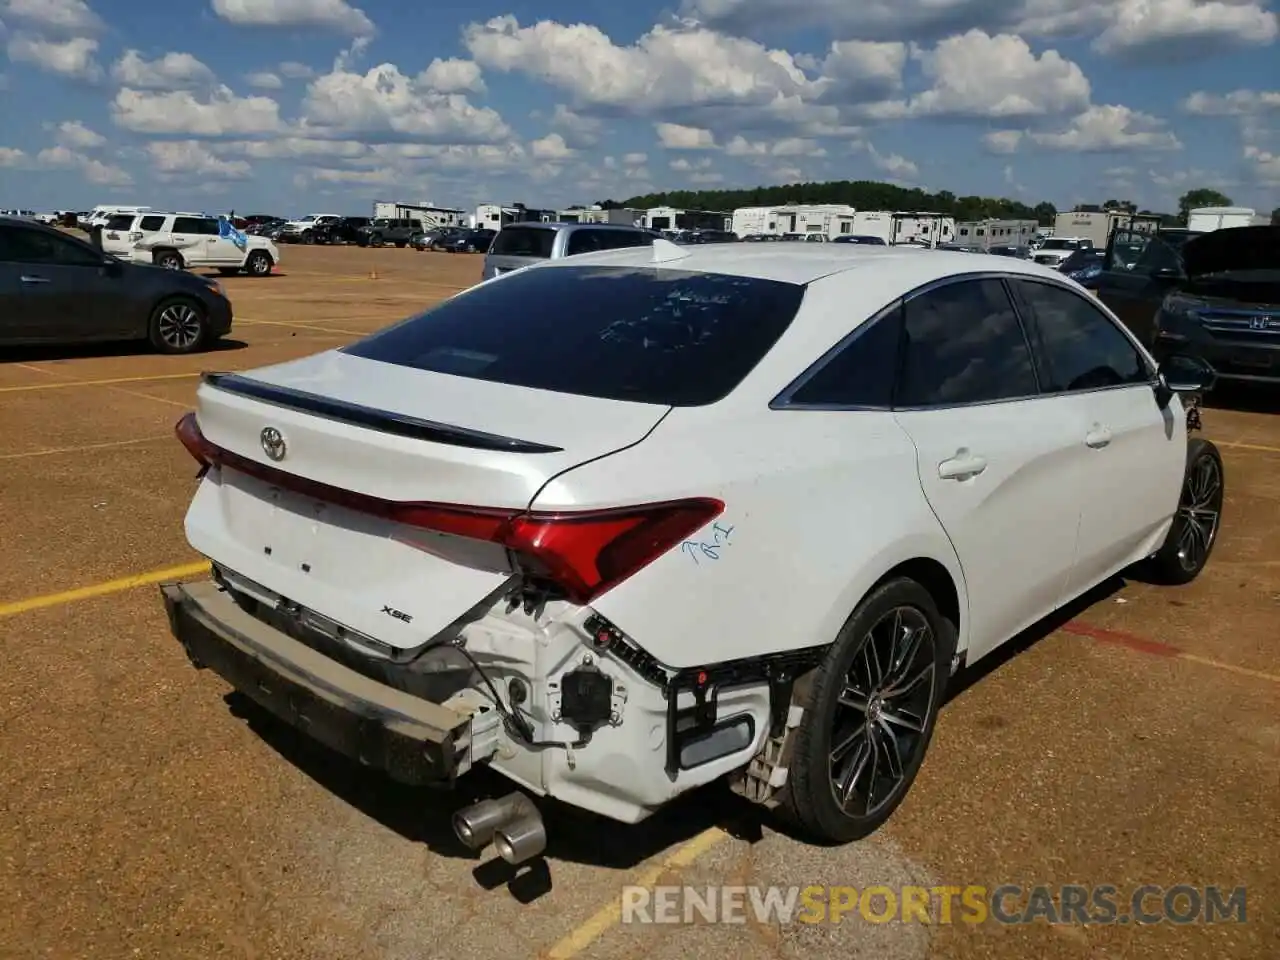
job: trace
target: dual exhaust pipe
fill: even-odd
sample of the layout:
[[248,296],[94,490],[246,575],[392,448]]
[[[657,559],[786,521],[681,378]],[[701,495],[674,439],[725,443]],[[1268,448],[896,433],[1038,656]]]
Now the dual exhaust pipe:
[[517,791],[500,798],[481,801],[454,814],[452,821],[455,834],[464,845],[473,850],[480,850],[492,843],[499,856],[509,864],[518,865],[542,854],[546,848],[546,831],[539,811],[527,796]]

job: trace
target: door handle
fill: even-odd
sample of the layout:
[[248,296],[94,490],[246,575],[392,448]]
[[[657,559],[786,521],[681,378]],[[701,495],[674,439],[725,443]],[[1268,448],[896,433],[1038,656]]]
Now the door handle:
[[1099,425],[1095,425],[1087,435],[1086,433],[1085,442],[1088,447],[1095,449],[1099,449],[1104,448],[1109,445],[1113,438],[1112,432],[1108,429]]
[[938,474],[940,479],[964,480],[980,474],[987,468],[987,462],[984,458],[970,454],[967,450],[962,449],[952,458],[945,460],[938,465]]
[[32,275],[23,275],[19,278],[21,282],[27,284],[41,284],[50,283],[49,279]]

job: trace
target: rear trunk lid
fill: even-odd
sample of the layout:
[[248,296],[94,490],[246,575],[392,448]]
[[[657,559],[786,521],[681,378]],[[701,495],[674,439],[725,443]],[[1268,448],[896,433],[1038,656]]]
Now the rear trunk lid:
[[419,646],[501,588],[512,573],[505,548],[498,544],[422,529],[377,505],[436,504],[492,508],[511,514],[526,509],[539,489],[561,472],[640,441],[661,419],[670,407],[558,393],[404,367],[332,351],[246,375],[208,375],[198,390],[196,420],[206,441],[244,461],[245,470],[225,466],[209,473],[187,514],[186,529],[191,546],[222,566],[340,625],[353,645],[374,648],[369,637],[400,649]]

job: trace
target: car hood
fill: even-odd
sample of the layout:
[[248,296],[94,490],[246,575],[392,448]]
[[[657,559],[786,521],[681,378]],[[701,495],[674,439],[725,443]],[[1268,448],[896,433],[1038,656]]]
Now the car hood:
[[1280,270],[1280,226],[1255,226],[1226,228],[1191,237],[1183,246],[1181,252],[1185,270],[1189,279],[1231,271]]

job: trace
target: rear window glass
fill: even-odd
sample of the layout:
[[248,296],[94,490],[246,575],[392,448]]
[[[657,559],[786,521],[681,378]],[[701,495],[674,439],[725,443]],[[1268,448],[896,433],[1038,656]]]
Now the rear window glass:
[[106,221],[105,229],[113,231],[129,230],[135,218],[134,214],[126,215],[113,215]]
[[498,233],[490,253],[496,255],[527,257],[546,259],[551,257],[556,231],[552,229],[523,227],[506,227]]
[[139,230],[145,232],[155,232],[160,230],[163,226],[165,218],[162,214],[153,216],[146,216],[141,219],[138,226]]
[[644,267],[591,267],[538,268],[481,285],[428,311],[342,349],[346,353],[363,358],[440,373],[578,395],[674,406],[696,406],[716,402],[734,389],[770,349],[794,318],[804,295],[804,286],[768,280]]

